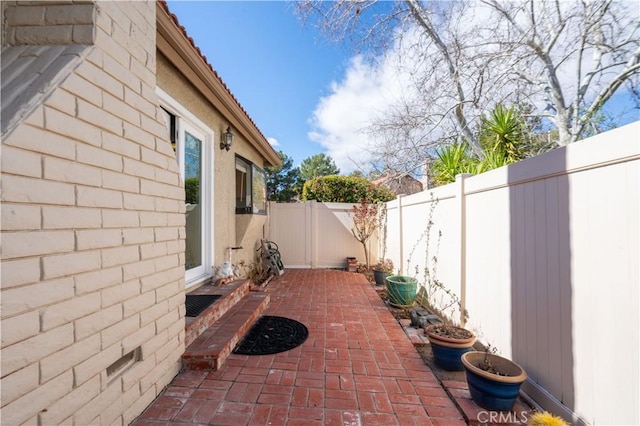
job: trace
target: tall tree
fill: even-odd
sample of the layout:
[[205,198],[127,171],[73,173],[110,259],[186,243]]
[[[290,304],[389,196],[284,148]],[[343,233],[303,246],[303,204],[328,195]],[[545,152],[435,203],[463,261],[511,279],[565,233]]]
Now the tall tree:
[[302,184],[299,168],[293,166],[293,159],[280,150],[278,153],[282,161],[282,166],[268,167],[265,168],[268,198],[270,201],[285,202],[292,202],[298,200],[301,194]]
[[365,129],[378,141],[372,153],[383,169],[413,171],[420,168],[438,145],[464,140],[475,155],[483,155],[477,131],[483,113],[492,110],[496,104],[528,104],[536,107],[531,113],[546,119],[547,125],[555,126],[556,146],[562,146],[580,139],[607,101],[625,85],[630,88],[629,93],[640,99],[640,29],[637,3],[629,1],[599,0],[525,0],[521,1],[493,0],[463,0],[444,2],[410,0],[387,2],[381,0],[337,1],[302,0],[296,3],[296,9],[303,20],[317,23],[333,40],[356,39],[366,46],[387,47],[385,60],[392,56],[407,80],[406,91]]
[[323,153],[316,154],[303,160],[300,166],[301,177],[304,181],[313,179],[317,177],[340,174],[340,170],[336,166],[334,161],[330,156]]

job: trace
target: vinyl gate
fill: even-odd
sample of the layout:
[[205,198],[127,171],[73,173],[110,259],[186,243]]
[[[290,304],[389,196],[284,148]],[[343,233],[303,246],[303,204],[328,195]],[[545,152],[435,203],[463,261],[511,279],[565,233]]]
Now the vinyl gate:
[[[281,254],[282,260],[286,268],[345,268],[345,257],[356,257],[360,263],[364,263],[365,257],[363,247],[351,233],[352,220],[349,212],[354,206],[350,203],[322,203],[314,201],[309,201],[302,203],[270,203],[269,221],[267,234],[269,239],[277,243]],[[375,235],[369,241],[370,258],[372,262],[377,262],[377,239]]]

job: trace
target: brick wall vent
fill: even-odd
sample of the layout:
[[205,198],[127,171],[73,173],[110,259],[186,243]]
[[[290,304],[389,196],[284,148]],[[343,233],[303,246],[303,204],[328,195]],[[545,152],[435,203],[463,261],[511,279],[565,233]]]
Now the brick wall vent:
[[108,366],[106,370],[107,378],[111,381],[118,377],[132,366],[137,362],[141,360],[141,347],[137,347],[137,348],[130,352],[126,354],[122,357],[109,366]]

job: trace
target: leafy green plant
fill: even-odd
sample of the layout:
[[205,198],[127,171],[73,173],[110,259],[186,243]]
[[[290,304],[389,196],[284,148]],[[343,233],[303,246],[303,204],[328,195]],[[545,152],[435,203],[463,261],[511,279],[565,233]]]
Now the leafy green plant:
[[358,203],[365,198],[372,203],[385,202],[395,199],[396,195],[391,191],[384,187],[373,185],[368,179],[352,176],[346,176],[332,175],[316,178],[305,182],[302,193],[302,200],[316,200],[320,202],[331,202]]
[[341,172],[336,166],[332,157],[323,153],[316,154],[303,160],[300,166],[300,174],[302,179],[306,181],[320,176],[337,175]]
[[267,190],[267,196],[270,201],[283,202],[292,202],[299,198],[302,187],[302,181],[300,175],[300,169],[297,167],[293,167],[293,159],[280,150],[278,153],[282,162],[282,166],[277,166],[265,167]]
[[456,175],[463,173],[473,173],[473,158],[470,153],[468,145],[464,143],[454,143],[442,147],[436,151],[437,159],[432,163],[433,179],[439,185],[450,183],[455,181]]
[[524,151],[525,143],[525,126],[524,122],[514,106],[507,108],[503,104],[498,104],[494,108],[488,115],[482,117],[483,132],[489,136],[481,140],[485,153],[491,152],[498,155],[502,155],[510,163],[521,160],[525,157]]
[[501,167],[502,167],[511,163],[511,161],[500,152],[489,151],[484,153],[484,158],[473,163],[473,174],[478,174]]
[[508,108],[501,104],[497,104],[487,115],[483,115],[478,137],[483,151],[477,155],[472,152],[467,143],[459,142],[443,146],[436,151],[436,157],[431,166],[431,173],[436,184],[441,185],[454,182],[456,175],[463,173],[479,174],[497,168],[504,166],[548,150],[548,144],[538,137],[533,138],[523,115],[522,106],[515,105]]

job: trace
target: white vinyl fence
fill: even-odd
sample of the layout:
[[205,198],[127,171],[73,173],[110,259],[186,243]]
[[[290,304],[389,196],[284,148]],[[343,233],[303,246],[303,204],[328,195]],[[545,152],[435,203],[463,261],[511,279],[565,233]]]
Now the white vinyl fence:
[[[425,286],[425,264],[430,275],[458,297],[469,315],[466,326],[475,331],[482,342],[491,344],[499,353],[520,363],[530,376],[523,390],[541,406],[578,424],[640,424],[640,250],[640,121],[512,165],[471,177],[460,176],[454,183],[388,202],[387,255],[405,274],[415,276]],[[342,267],[345,258],[359,250],[344,216],[349,204],[342,211],[317,203],[272,206],[270,237],[280,243],[285,264],[290,267]],[[444,302],[451,299],[440,290],[431,291],[433,297]],[[290,209],[302,209],[304,220],[289,216]],[[459,310],[448,310],[455,320],[460,320]]]
[[[344,203],[319,203],[315,201],[310,201],[305,203],[270,203],[269,209],[269,239],[275,242],[278,246],[285,268],[345,268],[346,257],[356,257],[360,263],[364,263],[365,259],[364,250],[361,243],[356,240],[351,231],[352,219],[350,212],[354,204]],[[377,240],[375,235],[368,243],[371,258],[373,262],[377,261]]]

